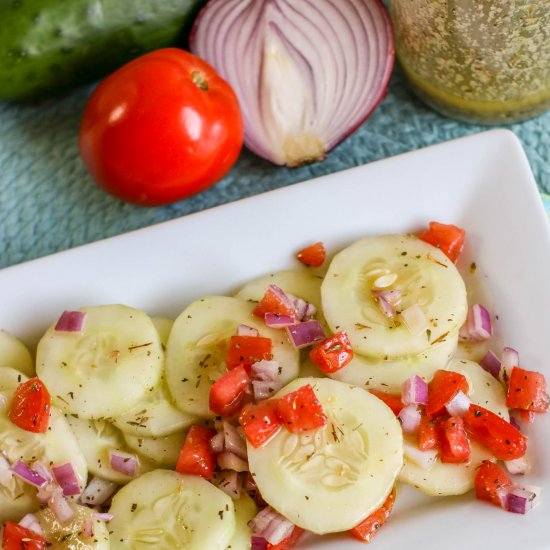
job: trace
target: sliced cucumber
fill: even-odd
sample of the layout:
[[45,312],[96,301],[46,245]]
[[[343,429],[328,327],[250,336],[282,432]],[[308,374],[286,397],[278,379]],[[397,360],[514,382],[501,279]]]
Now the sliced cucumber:
[[256,516],[258,509],[254,501],[247,493],[245,493],[238,499],[233,501],[235,512],[236,528],[234,534],[225,550],[250,550],[251,546],[252,530],[247,524]]
[[25,382],[29,378],[20,371],[10,367],[0,367],[0,391],[8,390],[12,390],[16,388],[21,382]]
[[147,438],[124,434],[124,439],[129,448],[151,460],[158,467],[175,468],[186,436],[186,432],[182,432],[162,437],[154,438]]
[[[455,266],[441,251],[411,235],[387,235],[359,240],[336,255],[330,265],[321,288],[324,313],[329,325],[334,332],[345,330],[356,352],[375,359],[386,358],[390,360],[421,353],[450,334],[454,334],[466,320],[467,306],[465,285]],[[383,314],[373,295],[373,290],[378,288],[394,289],[401,291],[401,302],[397,308],[398,314],[390,320]],[[401,320],[399,312],[415,305],[420,306],[429,324],[429,329],[418,335],[412,333]]]
[[[134,478],[111,468],[109,451],[116,450],[130,453],[134,453],[126,444],[121,432],[106,420],[92,420],[76,418],[69,415],[67,419],[85,458],[91,474],[118,484],[126,484]],[[137,476],[154,469],[154,464],[143,456],[139,456],[139,466]]]
[[[72,503],[70,504],[75,514],[68,524],[61,524],[53,513],[49,508],[45,508],[36,514],[38,520],[43,531],[43,536],[48,540],[47,545],[48,550],[109,550],[110,544],[108,527],[105,522],[93,517],[94,510],[90,508]],[[87,536],[84,531],[83,528],[86,521],[92,521],[92,536]]]
[[273,358],[282,367],[281,378],[282,383],[286,383],[297,376],[299,365],[299,354],[288,342],[285,331],[270,329],[258,318],[252,314],[253,305],[237,298],[218,296],[212,296],[196,301],[178,316],[171,332],[167,348],[166,361],[166,380],[171,394],[178,408],[191,414],[210,419],[214,415],[209,408],[208,399],[211,386],[226,370],[225,361],[230,337],[236,334],[238,325],[242,323],[257,329],[261,336],[271,338]]
[[292,434],[284,428],[266,444],[259,448],[248,445],[248,456],[250,468],[262,496],[272,507],[298,526],[318,534],[350,530],[382,504],[392,489],[403,460],[402,433],[400,425],[392,411],[381,401],[361,388],[328,379],[305,378],[294,380],[274,396],[278,398],[307,384],[312,386],[329,420],[325,427],[303,435]]
[[235,531],[235,514],[232,499],[200,476],[186,476],[173,471],[163,470],[155,470],[136,479],[120,490],[113,498],[110,513],[114,516],[109,526],[113,548],[137,550],[148,548],[154,548],[160,550],[224,550],[229,543]]
[[[13,391],[4,391],[0,394],[7,404],[6,410],[0,410],[0,452],[12,463],[18,460],[30,464],[38,460],[47,466],[63,464],[70,461],[75,470],[81,489],[86,485],[88,472],[85,458],[78,445],[77,441],[63,415],[53,406],[51,410],[48,430],[44,433],[34,433],[21,429],[9,420],[8,413],[13,395]],[[36,510],[39,506],[36,497],[36,489],[24,484],[19,480],[14,480],[14,485],[11,490],[0,484],[0,520],[10,519],[18,521],[25,513]]]
[[12,367],[32,378],[35,374],[35,367],[33,358],[30,351],[22,341],[4,330],[0,330],[0,367]]
[[[424,469],[405,456],[403,467],[399,475],[399,480],[415,487],[430,495],[457,495],[465,493],[473,488],[476,471],[483,460],[494,459],[489,451],[471,440],[471,451],[470,460],[466,463],[456,464],[442,463],[438,458],[429,470]],[[474,362],[461,359],[454,359],[446,368],[462,374],[467,378],[470,390],[469,396],[472,402],[490,410],[509,421],[509,414],[506,405],[506,397],[502,385],[491,375]],[[410,440],[408,444],[416,446],[416,440]]]
[[151,320],[144,312],[122,305],[106,305],[80,308],[86,315],[83,331],[79,333],[58,332],[51,326],[39,342],[37,352],[37,372],[49,389],[54,403],[67,413],[75,414],[83,418],[96,418],[113,417],[124,413],[141,400],[160,383],[163,354],[158,334]]

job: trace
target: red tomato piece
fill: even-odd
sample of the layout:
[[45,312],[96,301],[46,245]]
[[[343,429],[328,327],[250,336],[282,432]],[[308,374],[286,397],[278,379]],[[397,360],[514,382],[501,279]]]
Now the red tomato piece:
[[322,372],[331,373],[338,371],[349,363],[353,357],[353,349],[345,332],[339,332],[321,342],[321,344],[311,350],[309,354],[311,360]]
[[396,493],[394,488],[381,507],[368,516],[368,517],[352,529],[350,530],[350,534],[357,539],[369,543],[388,518],[392,510],[395,501]]
[[248,403],[242,410],[239,417],[239,421],[244,431],[248,441],[256,448],[260,447],[268,441],[278,432],[282,425],[282,423],[277,411],[277,400],[265,400],[256,404]]
[[429,223],[429,228],[422,233],[419,238],[424,241],[440,249],[452,262],[456,263],[464,247],[465,231],[457,226],[450,224],[444,224],[433,221]]
[[270,338],[255,336],[232,336],[230,340],[228,351],[226,357],[226,364],[228,371],[242,364],[249,373],[252,364],[263,359],[268,360],[272,358],[272,342]]
[[298,260],[307,266],[313,267],[317,267],[321,266],[324,262],[326,258],[326,251],[323,242],[318,242],[314,244],[303,249],[298,252],[296,256]]
[[434,420],[425,414],[422,414],[419,426],[416,435],[419,449],[423,451],[434,449],[439,447],[439,441],[436,424]]
[[474,439],[491,451],[495,458],[502,460],[510,460],[522,457],[526,453],[527,437],[508,422],[494,413],[484,408],[474,404],[471,404],[463,419],[466,430],[471,436]]
[[93,93],[87,104],[80,127],[79,142],[81,158],[98,186],[122,200],[145,206],[162,205],[182,199],[208,188],[227,174],[239,156],[243,141],[243,122],[237,97],[229,84],[219,76],[213,68],[200,58],[180,49],[168,48],[151,52],[128,63],[103,80]]
[[36,377],[34,377],[25,382],[20,384],[15,391],[9,416],[12,423],[27,431],[37,433],[45,433],[48,427],[51,404],[51,397],[46,387],[42,381]]
[[238,412],[244,400],[245,395],[250,383],[249,375],[243,365],[238,366],[227,372],[221,377],[211,386],[209,397],[209,408],[216,414],[222,416],[230,416]]
[[542,413],[547,411],[549,406],[549,397],[547,391],[546,381],[543,374],[533,371],[525,370],[515,365],[512,369],[509,380],[506,401],[506,405],[511,409],[518,409]]
[[327,419],[321,404],[317,398],[311,385],[307,384],[297,390],[282,397],[277,401],[277,410],[282,422],[291,433],[301,433],[316,429],[326,425]]
[[470,444],[464,428],[464,424],[462,418],[455,416],[451,417],[438,423],[440,454],[441,463],[463,463],[468,461],[470,457]]
[[10,521],[5,521],[4,525],[2,541],[2,550],[45,550],[47,543],[46,539],[31,530]]
[[266,549],[267,550],[291,550],[297,543],[300,537],[303,535],[304,531],[302,528],[295,526],[292,532],[289,536],[279,543],[274,545],[268,543]]
[[498,493],[500,489],[512,486],[512,480],[502,468],[493,462],[488,460],[484,460],[476,473],[475,482],[476,497],[481,500],[485,500],[499,507],[502,505],[501,500]]
[[469,390],[467,381],[464,375],[452,371],[442,370],[437,370],[434,375],[428,386],[428,399],[425,409],[428,416],[433,417],[444,412],[446,406],[454,397],[459,390],[466,394]]
[[212,477],[216,464],[216,460],[214,454],[211,449],[210,440],[217,433],[204,425],[195,424],[190,427],[180,453],[176,467],[176,471],[182,474],[198,475],[207,478]]
[[262,299],[254,309],[253,314],[264,319],[265,313],[271,313],[283,316],[296,317],[296,311],[293,303],[288,299],[283,291],[274,285],[269,285]]
[[401,395],[392,394],[378,390],[374,389],[367,390],[387,404],[391,409],[396,416],[397,416],[404,406],[401,399]]

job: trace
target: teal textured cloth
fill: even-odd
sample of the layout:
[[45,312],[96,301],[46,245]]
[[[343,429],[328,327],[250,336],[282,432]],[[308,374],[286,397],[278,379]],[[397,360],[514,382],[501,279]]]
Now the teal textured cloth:
[[[227,177],[211,189],[197,196],[168,206],[148,209],[122,203],[100,191],[91,181],[79,159],[76,141],[80,117],[92,86],[62,97],[30,105],[0,105],[0,268],[194,212],[315,177],[485,130],[482,126],[464,124],[441,116],[426,107],[410,93],[400,71],[396,68],[387,96],[374,113],[358,131],[335,149],[324,162],[297,169],[278,168],[244,150],[235,167]],[[508,126],[522,141],[541,192],[550,193],[550,112],[533,120]],[[550,210],[550,200],[547,196],[544,203]]]

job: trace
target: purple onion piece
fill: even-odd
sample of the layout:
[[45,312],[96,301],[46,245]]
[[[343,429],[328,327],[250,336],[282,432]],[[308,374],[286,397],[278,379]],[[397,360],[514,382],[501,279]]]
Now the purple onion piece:
[[44,486],[48,483],[48,479],[44,478],[26,464],[20,460],[19,460],[11,466],[11,469],[14,474],[25,482],[35,487],[40,488]]
[[404,405],[417,404],[426,404],[428,395],[428,384],[419,376],[415,374],[408,378],[404,383],[402,389],[402,401]]
[[286,328],[290,341],[296,349],[301,349],[320,341],[324,340],[326,336],[320,323],[316,320],[308,320],[310,321],[301,322]]
[[459,390],[451,400],[446,404],[446,409],[450,416],[455,416],[462,417],[469,409],[471,402],[468,396]]
[[405,434],[414,434],[418,429],[421,419],[421,414],[416,405],[407,405],[399,412],[398,416],[398,420],[400,421],[402,429]]
[[97,477],[93,477],[80,496],[80,502],[92,506],[100,506],[106,502],[114,493],[118,487],[118,485],[107,480]]
[[268,543],[266,539],[262,537],[255,535],[253,535],[251,539],[251,550],[266,550],[267,548]]
[[274,328],[285,328],[292,325],[296,324],[296,320],[293,316],[282,315],[274,313],[265,313],[264,320],[267,327]]
[[489,350],[481,360],[480,362],[480,366],[498,380],[501,367],[501,362],[496,354]]
[[137,475],[139,467],[139,459],[137,455],[117,450],[110,450],[109,455],[110,465],[114,470],[134,478]]
[[237,330],[237,335],[240,336],[250,336],[257,337],[259,336],[259,332],[257,329],[244,324],[239,324]]
[[74,496],[81,493],[80,485],[74,468],[70,462],[59,466],[52,467],[52,472],[55,479],[62,489],[65,496]]
[[54,328],[55,331],[62,332],[82,332],[83,327],[86,316],[86,313],[81,311],[75,311],[65,310],[61,315]]

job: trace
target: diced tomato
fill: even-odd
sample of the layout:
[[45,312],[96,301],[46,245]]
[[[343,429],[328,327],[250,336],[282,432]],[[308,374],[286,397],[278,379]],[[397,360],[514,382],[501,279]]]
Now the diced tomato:
[[51,402],[51,397],[44,383],[39,378],[35,377],[25,382],[20,384],[15,391],[9,416],[12,423],[27,431],[37,433],[45,433],[48,427]]
[[371,389],[368,391],[386,403],[391,409],[396,416],[398,415],[401,410],[404,406],[401,399],[401,395],[393,394],[374,389]]
[[370,542],[375,535],[388,518],[392,510],[396,494],[395,489],[393,489],[382,506],[372,513],[364,520],[352,529],[350,530],[350,534],[357,539],[364,542]]
[[321,404],[317,398],[311,385],[307,384],[297,390],[286,395],[280,398],[277,403],[277,410],[282,422],[291,433],[302,433],[322,427],[327,423],[327,419]]
[[439,440],[437,432],[437,427],[434,420],[425,414],[422,414],[419,426],[416,435],[419,449],[423,451],[434,449],[439,447]]
[[326,251],[323,242],[318,242],[301,250],[297,253],[297,257],[304,265],[312,267],[317,267],[321,266],[324,262],[326,258]]
[[429,223],[429,228],[422,233],[419,238],[424,241],[438,248],[452,261],[456,263],[464,247],[465,231],[457,226],[450,224],[444,224],[433,221]]
[[296,544],[301,536],[303,535],[304,531],[302,528],[295,526],[291,534],[287,538],[283,539],[280,543],[273,545],[269,543],[267,545],[266,550],[291,550]]
[[264,359],[269,361],[272,357],[272,342],[270,338],[255,336],[232,336],[230,340],[228,351],[226,357],[226,364],[228,371],[242,364],[249,373],[253,363]]
[[495,458],[502,460],[510,460],[521,457],[526,453],[527,437],[503,418],[488,410],[475,404],[471,404],[463,419],[466,430],[471,436],[474,439],[491,451]]
[[453,416],[445,420],[441,421],[438,425],[440,452],[440,460],[444,463],[463,463],[468,461],[470,457],[470,444],[464,428],[464,424],[461,417]]
[[47,543],[46,539],[33,531],[10,521],[5,521],[4,525],[2,541],[2,550],[45,550]]
[[256,448],[260,447],[272,438],[275,433],[281,428],[282,423],[277,411],[277,400],[263,400],[257,404],[248,403],[242,410],[239,417],[239,421],[245,433],[247,440]]
[[326,339],[319,345],[311,350],[309,355],[311,360],[322,372],[329,373],[333,373],[339,370],[348,364],[353,359],[353,349],[345,332],[339,332]]
[[443,370],[437,370],[428,385],[428,398],[425,410],[429,417],[433,417],[444,412],[446,406],[455,396],[459,390],[466,394],[469,390],[467,380],[462,374],[451,371]]
[[296,313],[294,305],[282,290],[275,285],[269,285],[262,299],[254,309],[253,314],[264,319],[265,313],[271,313],[283,316],[288,316],[295,317]]
[[242,364],[225,373],[211,386],[209,397],[209,408],[216,414],[222,416],[231,416],[240,410],[243,403],[246,391],[250,384],[250,378],[246,370]]
[[476,473],[475,482],[476,497],[481,500],[489,501],[497,506],[501,506],[501,500],[498,494],[499,489],[505,488],[512,485],[512,480],[504,470],[494,462],[488,460],[484,460]]
[[216,460],[214,454],[211,449],[210,440],[217,433],[204,425],[195,424],[190,427],[180,453],[176,467],[176,471],[183,474],[198,475],[207,478],[212,477],[216,464]]
[[542,413],[547,411],[549,406],[549,397],[547,391],[546,381],[543,374],[533,371],[525,370],[519,367],[514,366],[511,371],[508,386],[506,401],[506,405],[511,409],[518,409]]

